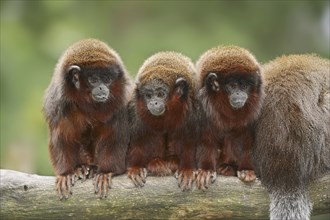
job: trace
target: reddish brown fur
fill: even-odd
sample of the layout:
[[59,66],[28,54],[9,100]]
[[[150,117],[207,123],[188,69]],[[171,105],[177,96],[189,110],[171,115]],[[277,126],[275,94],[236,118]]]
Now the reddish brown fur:
[[[44,107],[45,116],[49,126],[50,134],[49,150],[52,163],[59,182],[67,179],[62,176],[80,175],[76,172],[82,167],[97,166],[97,175],[119,174],[125,172],[125,155],[128,144],[128,123],[126,111],[126,106],[129,96],[130,84],[130,80],[121,60],[117,53],[100,40],[88,39],[77,42],[67,49],[60,59],[55,69],[52,80],[45,94]],[[84,77],[83,73],[88,67],[95,75],[99,68],[111,68],[114,66],[121,72],[119,76],[113,80],[110,89],[110,97],[105,103],[96,103],[92,98]],[[67,70],[72,65],[78,65],[82,71],[79,75],[80,88],[78,89],[74,86]],[[63,183],[67,188],[57,188],[61,195],[67,196],[71,187]],[[114,73],[107,72],[109,75]]]
[[[214,172],[217,167],[219,173],[225,175],[237,175],[235,171],[248,170],[253,170],[250,158],[250,152],[253,142],[253,124],[259,114],[263,98],[263,90],[259,64],[253,56],[245,49],[233,46],[221,46],[212,49],[203,54],[197,63],[197,72],[199,79],[199,95],[205,111],[205,115],[207,122],[203,124],[202,135],[202,142],[201,147],[198,151],[198,166],[201,170],[203,176],[207,170]],[[234,109],[230,104],[227,92],[222,88],[216,92],[209,92],[206,87],[205,80],[209,73],[216,73],[221,85],[222,80],[233,76],[237,79],[247,79],[247,77],[254,77],[257,83],[253,87],[244,106],[239,109]],[[203,187],[205,183],[198,183],[199,186]],[[218,158],[219,153],[217,149],[221,150]],[[245,177],[242,177],[243,182]]]
[[[132,125],[132,131],[130,147],[128,154],[128,175],[136,185],[143,186],[145,177],[141,176],[141,169],[147,168],[150,174],[158,176],[168,175],[178,170],[179,175],[188,179],[193,180],[193,170],[195,169],[196,129],[197,121],[194,117],[197,112],[197,103],[195,99],[195,87],[194,70],[193,65],[190,59],[178,53],[172,52],[161,52],[146,60],[140,69],[137,78],[138,83],[135,97],[132,101],[131,105]],[[166,102],[166,110],[164,114],[160,116],[155,116],[150,113],[143,97],[139,92],[140,88],[155,79],[160,80],[170,87],[169,98]],[[175,82],[180,77],[184,78],[189,87],[185,98],[179,97],[175,89]],[[183,189],[187,189],[190,187],[188,182],[181,184]]]

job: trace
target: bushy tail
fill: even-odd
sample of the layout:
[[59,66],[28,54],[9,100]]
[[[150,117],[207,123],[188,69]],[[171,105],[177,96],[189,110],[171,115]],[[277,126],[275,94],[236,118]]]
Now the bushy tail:
[[307,190],[300,190],[295,192],[286,192],[274,191],[269,194],[271,202],[270,205],[270,220],[309,220],[312,208],[312,203],[310,202],[309,195]]

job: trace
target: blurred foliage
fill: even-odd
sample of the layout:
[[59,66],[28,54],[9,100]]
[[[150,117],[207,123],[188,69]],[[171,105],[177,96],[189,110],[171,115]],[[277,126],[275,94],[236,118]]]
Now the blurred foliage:
[[205,50],[220,44],[235,44],[249,49],[263,63],[282,54],[299,53],[317,53],[329,59],[329,1],[165,1],[66,1],[62,0],[32,1],[1,0],[1,57],[1,167],[45,175],[53,175],[49,160],[47,144],[48,140],[48,130],[41,111],[44,91],[50,81],[55,64],[63,51],[74,42],[84,38],[97,38],[103,40],[119,52],[127,68],[133,77],[144,60],[157,51],[166,50],[178,51],[190,57],[195,61]]

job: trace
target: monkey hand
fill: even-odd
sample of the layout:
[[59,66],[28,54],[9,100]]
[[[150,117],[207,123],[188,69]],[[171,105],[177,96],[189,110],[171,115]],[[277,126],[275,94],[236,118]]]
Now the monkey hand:
[[183,190],[181,191],[186,191],[191,189],[192,187],[192,185],[196,178],[197,173],[195,170],[191,169],[180,169],[175,173],[175,177],[178,179],[178,186]]
[[129,168],[128,169],[128,176],[132,181],[136,187],[143,187],[146,181],[147,174],[147,170],[146,168],[136,167],[131,167]]
[[167,166],[166,162],[162,159],[158,157],[156,158],[155,158],[148,163],[147,169],[152,175],[159,176],[163,176],[170,175],[171,173],[171,171]]
[[208,188],[210,184],[215,182],[217,175],[216,171],[200,169],[199,168],[196,180],[196,185],[198,189],[200,189],[204,190]]
[[96,166],[92,165],[89,166],[85,165],[82,165],[78,166],[75,170],[75,177],[79,179],[83,182],[87,179],[92,178],[95,176]]
[[60,199],[60,200],[67,199],[68,199],[71,194],[72,196],[72,186],[74,185],[75,179],[75,175],[70,174],[68,175],[59,175],[56,177],[56,181],[55,186],[57,193]]
[[237,171],[237,175],[240,180],[244,182],[251,182],[255,180],[256,179],[256,175],[254,171],[252,170],[240,170],[242,171]]
[[106,198],[108,194],[109,190],[111,187],[112,183],[112,179],[113,173],[109,172],[110,173],[98,173],[94,178],[93,184],[94,186],[95,194],[97,194],[102,200],[102,198]]

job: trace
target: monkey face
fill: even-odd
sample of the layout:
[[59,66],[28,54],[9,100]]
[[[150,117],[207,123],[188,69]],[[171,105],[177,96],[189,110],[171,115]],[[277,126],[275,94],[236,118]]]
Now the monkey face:
[[110,92],[109,91],[110,81],[111,83],[109,76],[104,76],[101,78],[100,76],[96,75],[87,77],[88,81],[88,82],[91,88],[91,96],[95,102],[105,102],[108,100]]
[[69,75],[71,79],[71,83],[74,85],[75,89],[79,90],[83,93],[86,92],[85,96],[87,100],[91,98],[94,102],[101,103],[107,102],[111,96],[111,86],[114,82],[120,75],[120,70],[117,66],[99,67],[88,67],[82,68],[76,65],[72,65],[69,69]]
[[219,75],[215,73],[211,72],[206,78],[206,86],[209,93],[217,93],[219,92],[224,93],[227,97],[231,107],[234,109],[239,109],[244,107],[249,97],[251,89],[256,86],[257,81],[253,74],[249,75],[245,74],[239,74]]
[[179,77],[176,81],[174,86],[171,88],[165,83],[162,80],[156,79],[151,80],[144,85],[138,89],[138,96],[143,98],[147,108],[150,113],[154,116],[163,116],[166,111],[167,105],[171,105],[170,102],[176,99],[183,101],[188,98],[189,87],[187,81],[183,77]]
[[163,115],[166,109],[166,103],[168,99],[169,93],[169,88],[166,84],[159,80],[152,80],[141,88],[139,91],[140,94],[143,98],[150,113],[155,116],[159,116]]

